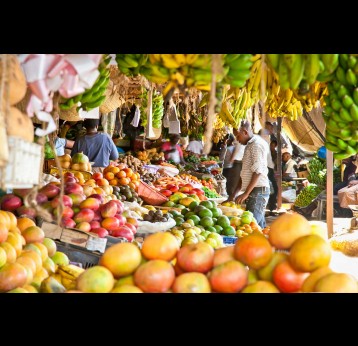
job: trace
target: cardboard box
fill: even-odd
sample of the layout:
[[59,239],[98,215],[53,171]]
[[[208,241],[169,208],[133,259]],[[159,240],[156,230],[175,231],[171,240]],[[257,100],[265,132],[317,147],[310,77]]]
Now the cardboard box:
[[107,240],[106,238],[99,238],[95,233],[90,233],[75,229],[65,228],[49,222],[44,221],[41,227],[44,232],[46,237],[56,240],[74,245],[80,247],[84,248],[91,251],[97,251],[103,254],[106,248]]
[[310,173],[306,170],[304,171],[299,171],[297,172],[298,178],[307,178],[309,174]]

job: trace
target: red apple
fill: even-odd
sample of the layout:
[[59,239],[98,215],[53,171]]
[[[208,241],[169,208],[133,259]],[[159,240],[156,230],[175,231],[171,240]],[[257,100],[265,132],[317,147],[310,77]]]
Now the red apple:
[[71,193],[67,195],[72,199],[73,205],[74,206],[79,206],[82,201],[86,199],[86,196],[82,193]]
[[39,192],[44,194],[50,199],[51,199],[57,196],[60,192],[60,188],[57,186],[53,184],[49,183],[40,189]]
[[[62,216],[64,218],[72,218],[74,215],[75,214],[72,208],[68,207],[64,207],[63,209]],[[59,210],[58,208],[54,208],[53,211],[54,216],[57,217]]]
[[36,196],[36,200],[37,204],[43,205],[42,204],[48,201],[48,197],[43,193],[38,193]]
[[167,189],[161,189],[160,192],[161,193],[165,196],[167,196],[167,197],[172,195],[172,191]]
[[125,217],[121,214],[117,214],[113,217],[116,217],[119,221],[119,226],[121,226],[125,225],[125,224],[127,221]]
[[83,188],[80,184],[76,183],[66,183],[65,186],[65,190],[64,188],[65,194],[73,194],[71,193],[83,194]]
[[13,194],[14,194],[19,197],[23,198],[33,189],[29,188],[27,189],[13,189]]
[[90,222],[93,220],[94,216],[94,211],[90,209],[86,208],[82,209],[81,210],[81,211],[76,214],[75,214],[74,218],[73,218],[76,223],[76,224],[80,222]]
[[77,183],[78,181],[79,180],[75,177],[66,177],[64,180],[64,181],[66,184],[71,183]]
[[100,204],[103,204],[104,200],[103,196],[99,194],[92,194],[87,198],[95,198],[99,200]]
[[100,172],[96,172],[92,175],[92,179],[96,180],[101,179],[103,179],[103,174]]
[[179,192],[179,187],[175,185],[172,185],[171,189],[170,187],[169,189],[167,185],[167,189],[168,189],[173,193],[177,192],[178,190]]
[[101,225],[99,221],[93,220],[90,222],[91,228],[92,229],[93,229],[101,227]]
[[179,192],[188,193],[191,191],[191,188],[190,188],[186,186],[183,186],[179,188]]
[[171,189],[172,188],[177,186],[173,184],[167,184],[165,188],[167,189]]
[[124,226],[128,227],[132,232],[134,234],[138,233],[137,232],[137,228],[135,227],[136,226],[128,222],[126,222]]
[[204,194],[204,191],[201,189],[197,188],[193,188],[191,191],[191,193],[196,193],[194,194],[200,195]]
[[109,235],[109,232],[105,229],[101,227],[96,228],[91,230],[92,233],[96,233],[100,238],[103,238]]
[[122,237],[128,240],[128,242],[132,242],[134,238],[133,232],[127,227],[125,226],[121,226],[112,231],[112,236],[117,237]]
[[183,186],[185,187],[190,187],[188,188],[193,189],[193,186],[190,184],[188,183]]
[[87,209],[92,209],[94,211],[99,209],[100,205],[100,201],[98,199],[94,198],[92,198],[88,197],[88,198],[81,202],[79,206],[80,209],[89,208]]
[[4,195],[1,201],[1,209],[7,211],[13,211],[18,208],[22,206],[22,201],[19,197],[12,194],[6,194],[8,195]]
[[[73,203],[72,198],[66,195],[63,195],[62,201],[63,199],[63,205],[68,207],[72,207]],[[51,202],[51,205],[54,209],[55,208],[59,205],[60,199],[59,197],[55,197]]]
[[67,228],[74,228],[76,225],[75,221],[73,219],[69,218],[62,218],[61,222],[61,226]]
[[62,175],[66,178],[69,177],[75,177],[74,173],[71,172],[67,172]]
[[81,223],[77,223],[75,228],[85,232],[90,232],[91,230],[91,226],[89,222],[79,222]]
[[103,218],[114,217],[116,214],[118,209],[117,208],[117,204],[114,200],[110,200],[110,201],[106,203],[101,205],[99,209]]

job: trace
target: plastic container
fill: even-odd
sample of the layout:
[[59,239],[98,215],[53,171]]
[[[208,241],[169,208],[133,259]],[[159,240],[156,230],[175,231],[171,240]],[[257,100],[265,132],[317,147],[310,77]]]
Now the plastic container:
[[238,238],[239,237],[233,236],[222,236],[223,238],[223,243],[226,245],[231,245],[235,244]]

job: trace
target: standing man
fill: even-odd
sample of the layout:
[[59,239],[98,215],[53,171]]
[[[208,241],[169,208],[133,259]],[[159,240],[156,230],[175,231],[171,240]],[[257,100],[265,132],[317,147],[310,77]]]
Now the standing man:
[[[246,145],[243,157],[243,164],[241,174],[237,185],[233,193],[229,198],[229,200],[235,200],[236,203],[241,204],[246,200],[246,209],[252,212],[259,226],[263,228],[266,226],[265,215],[266,206],[268,202],[270,190],[269,186],[267,162],[267,149],[263,141],[253,134],[250,122],[243,120],[236,134],[236,138],[241,144]],[[243,193],[237,196],[237,195],[241,189]]]

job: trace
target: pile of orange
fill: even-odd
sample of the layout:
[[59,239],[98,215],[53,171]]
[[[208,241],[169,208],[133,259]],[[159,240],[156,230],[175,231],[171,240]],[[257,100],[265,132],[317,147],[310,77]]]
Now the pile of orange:
[[104,178],[108,180],[110,185],[117,186],[123,186],[127,185],[132,188],[132,189],[137,190],[140,182],[140,174],[127,167],[122,169],[118,167],[114,166],[109,166],[104,169],[104,170],[103,174]]

